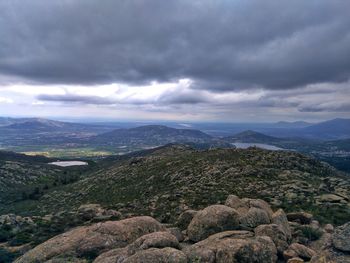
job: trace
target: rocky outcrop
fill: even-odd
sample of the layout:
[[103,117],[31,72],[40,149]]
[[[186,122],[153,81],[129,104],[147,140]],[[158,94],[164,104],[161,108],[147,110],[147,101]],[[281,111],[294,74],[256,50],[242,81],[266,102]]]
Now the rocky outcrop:
[[324,228],[324,233],[321,238],[317,241],[312,243],[311,245],[318,253],[312,257],[310,261],[312,263],[326,262],[327,263],[350,263],[350,254],[347,250],[350,238],[349,228],[350,222],[338,227],[334,230],[332,225],[326,225]]
[[221,205],[212,205],[198,212],[193,218],[187,229],[188,238],[192,241],[197,242],[204,239],[213,234],[224,231],[229,230],[237,229],[239,225],[239,216],[238,212],[234,209],[227,206]]
[[335,228],[333,236],[333,241],[334,247],[342,251],[346,252],[350,252],[350,222],[343,225],[336,228]]
[[108,210],[104,209],[98,204],[84,204],[79,207],[77,211],[78,218],[79,218],[84,221],[94,220],[95,221],[100,221],[110,219],[120,219],[121,217],[121,213],[117,211],[113,210]]
[[120,261],[120,263],[187,263],[187,258],[185,254],[183,252],[173,248],[168,247],[160,249],[156,248],[152,248],[147,250],[140,251],[129,257],[124,261]]
[[268,224],[271,222],[271,218],[273,214],[273,212],[269,204],[264,201],[260,199],[255,199],[245,198],[241,199],[234,195],[229,195],[226,200],[225,205],[230,207],[236,209],[239,214],[239,221],[242,229],[248,229],[252,230],[259,225],[264,224]]
[[1,215],[0,218],[0,229],[6,228],[6,229],[12,233],[15,233],[20,231],[26,228],[34,228],[35,226],[35,224],[33,220],[29,217],[24,217],[13,214],[7,214],[5,215]]
[[39,245],[25,254],[16,261],[17,263],[44,262],[57,256],[67,254],[76,255],[80,257],[89,256],[96,256],[106,250],[118,247],[124,247],[135,240],[139,237],[145,234],[158,231],[165,230],[165,229],[161,224],[151,217],[143,216],[145,217],[138,217],[117,221],[109,221],[102,223],[98,223],[92,226],[80,227],[74,229],[70,231],[57,236]]
[[181,229],[187,229],[188,226],[193,218],[197,213],[197,211],[193,210],[187,210],[180,214],[180,215],[177,221],[177,226]]
[[283,254],[285,259],[287,260],[289,259],[298,257],[305,260],[309,260],[314,256],[316,255],[316,252],[313,250],[301,244],[296,243],[292,243],[288,248]]
[[273,213],[273,212],[269,204],[263,200],[259,199],[242,198],[242,199],[234,195],[229,195],[225,202],[225,205],[235,209],[241,214],[246,214],[249,210],[251,208],[261,209],[261,210],[265,211],[268,216],[270,219]]
[[274,224],[271,224],[267,225],[259,225],[254,231],[257,236],[267,236],[271,238],[275,245],[277,249],[278,253],[282,255],[284,250],[285,251],[288,247],[288,242],[286,234],[281,230],[278,225]]
[[111,263],[117,262],[121,263],[128,262],[160,262],[175,262],[187,262],[187,257],[179,250],[179,243],[175,236],[174,236],[168,232],[156,232],[147,234],[139,238],[131,244],[124,248],[120,248],[109,251],[100,255],[93,263]]
[[247,212],[240,215],[239,220],[241,227],[245,229],[253,229],[258,226],[262,224],[268,224],[270,223],[270,219],[268,213],[264,210],[259,208],[253,207],[251,207]]
[[291,238],[291,230],[287,217],[285,213],[282,209],[279,209],[272,215],[271,222],[274,224],[278,225],[280,229],[284,232],[287,238],[287,240],[290,240]]
[[[187,210],[181,214],[176,222],[177,226],[188,227],[185,231],[170,224],[161,224],[153,218],[145,216],[131,218],[118,221],[109,221],[88,226],[78,227],[45,242],[26,253],[16,261],[20,263],[43,262],[57,263],[70,262],[75,262],[114,263],[164,263],[168,262],[179,263],[192,262],[215,263],[272,263],[276,262],[293,263],[307,262],[318,263],[341,263],[350,262],[350,222],[334,229],[332,225],[322,226],[311,214],[304,212],[290,213],[286,215],[282,209],[273,212],[269,204],[260,199],[239,198],[231,194],[223,205],[212,205],[199,211]],[[84,205],[78,209],[79,216],[90,223],[96,218],[104,216],[107,210],[102,209],[99,205]],[[2,224],[16,222],[13,217],[0,217]]]
[[247,231],[228,231],[215,234],[206,239],[186,248],[183,250],[190,262],[196,262],[219,263],[225,263],[246,262],[248,263],[259,262],[263,263],[276,262],[277,256],[277,250],[272,240],[268,236],[256,237],[255,238],[254,233]]

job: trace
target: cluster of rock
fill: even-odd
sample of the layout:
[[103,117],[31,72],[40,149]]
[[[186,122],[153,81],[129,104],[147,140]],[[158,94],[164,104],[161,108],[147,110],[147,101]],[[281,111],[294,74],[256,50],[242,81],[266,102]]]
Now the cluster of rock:
[[[231,194],[227,199],[225,205],[212,205],[200,211],[188,210],[183,212],[178,219],[176,227],[171,227],[160,223],[152,217],[144,216],[134,217],[117,221],[100,222],[89,226],[81,226],[59,235],[39,245],[15,261],[19,263],[42,262],[74,262],[117,263],[149,262],[156,263],[171,262],[175,263],[196,262],[218,263],[223,262],[253,262],[257,263],[280,262],[296,263],[303,262],[332,262],[337,263],[350,261],[350,222],[334,229],[332,225],[321,227],[319,223],[313,219],[311,214],[300,212],[287,214],[281,209],[274,212],[268,203],[259,199],[239,198]],[[91,212],[87,207],[81,210],[87,215]],[[304,233],[313,233],[310,237]]]
[[24,217],[13,214],[8,214],[4,215],[1,215],[0,218],[0,226],[2,227],[6,227],[4,226],[11,228],[14,232],[19,231],[23,228],[26,227],[34,225],[34,224],[33,220],[29,217]]
[[[43,242],[55,235],[66,231],[76,226],[111,220],[117,220],[121,218],[121,213],[115,210],[107,209],[103,209],[99,204],[88,204],[80,206],[76,211],[62,211],[52,215],[27,217],[23,217],[18,215],[12,214],[0,215],[0,249],[4,249],[11,254],[23,254],[32,248],[33,244]],[[0,263],[2,259],[0,255]]]

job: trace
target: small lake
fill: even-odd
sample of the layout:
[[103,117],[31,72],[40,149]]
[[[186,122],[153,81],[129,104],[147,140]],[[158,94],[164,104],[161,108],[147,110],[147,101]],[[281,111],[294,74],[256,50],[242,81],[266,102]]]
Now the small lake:
[[285,149],[277,147],[272,145],[257,143],[232,143],[232,145],[233,145],[240,149],[246,149],[250,147],[257,147],[262,149],[271,150],[285,150]]
[[88,163],[87,162],[79,161],[59,161],[55,162],[48,163],[50,164],[59,166],[64,167],[75,166],[79,166],[88,165]]

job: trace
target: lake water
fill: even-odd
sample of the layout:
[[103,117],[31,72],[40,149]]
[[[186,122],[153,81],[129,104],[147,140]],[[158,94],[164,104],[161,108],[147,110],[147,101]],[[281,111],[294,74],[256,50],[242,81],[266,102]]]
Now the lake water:
[[285,149],[277,147],[272,145],[257,143],[232,143],[232,145],[233,145],[240,149],[246,149],[250,147],[257,147],[262,149],[271,150],[285,150]]
[[76,166],[88,165],[88,163],[87,162],[79,161],[58,161],[56,162],[52,162],[48,164],[50,164],[59,166],[63,167]]

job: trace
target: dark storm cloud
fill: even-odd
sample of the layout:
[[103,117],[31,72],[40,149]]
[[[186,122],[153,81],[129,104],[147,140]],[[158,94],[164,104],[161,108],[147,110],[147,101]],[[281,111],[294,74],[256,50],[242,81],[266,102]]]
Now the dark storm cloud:
[[146,83],[155,80],[161,82],[175,80],[181,78],[189,78],[193,80],[193,88],[201,89],[224,90],[244,89],[260,87],[271,89],[295,88],[308,84],[326,82],[344,82],[350,77],[350,1],[336,0],[305,1],[301,0],[232,1],[224,0],[217,1],[205,0],[155,0],[145,1],[139,0],[101,1],[89,0],[59,1],[35,0],[31,1],[3,0],[0,4],[0,75],[17,78],[21,81],[54,84],[86,84],[90,85],[117,82],[132,84]]

